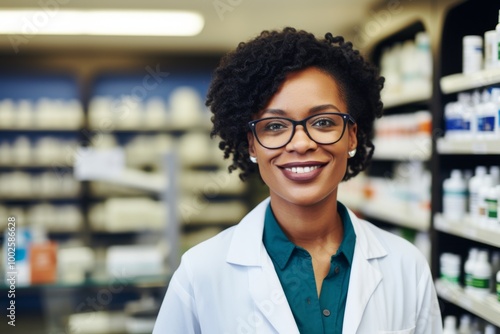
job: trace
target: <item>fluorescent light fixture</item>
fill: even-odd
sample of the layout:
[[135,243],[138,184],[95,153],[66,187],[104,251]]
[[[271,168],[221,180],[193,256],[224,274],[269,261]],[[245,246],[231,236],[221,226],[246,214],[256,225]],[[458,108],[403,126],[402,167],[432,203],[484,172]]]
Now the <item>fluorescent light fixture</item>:
[[204,26],[204,17],[198,13],[189,11],[145,10],[68,10],[60,8],[48,9],[10,9],[0,10],[0,34],[7,35],[93,35],[116,36],[194,36],[200,33]]

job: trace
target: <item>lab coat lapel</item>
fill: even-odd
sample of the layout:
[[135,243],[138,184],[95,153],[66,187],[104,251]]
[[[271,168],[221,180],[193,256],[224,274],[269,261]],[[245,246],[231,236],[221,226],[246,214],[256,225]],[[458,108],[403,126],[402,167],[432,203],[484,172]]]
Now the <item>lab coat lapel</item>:
[[281,285],[272,263],[263,246],[262,247],[262,266],[258,267],[248,267],[249,281],[249,292],[257,307],[265,318],[272,324],[277,333],[300,334],[292,313]]
[[376,237],[366,225],[367,223],[360,220],[353,213],[349,211],[351,219],[356,235],[356,245],[351,270],[349,287],[346,305],[343,328],[343,333],[348,334],[355,334],[361,322],[367,304],[375,290],[383,278],[382,274],[376,266],[376,259],[387,255],[387,252]]
[[[263,244],[262,239],[265,211],[269,203],[269,199],[262,202],[246,216],[242,220],[236,227],[228,252],[226,260],[230,263],[245,267],[248,273],[249,285],[249,292],[256,308],[262,314],[255,314],[252,322],[259,326],[264,326],[264,318],[270,323],[277,333],[298,334],[299,332],[292,313],[277,275],[271,260]],[[263,322],[259,325],[259,316]],[[257,330],[257,332],[270,332],[265,330],[261,331]]]

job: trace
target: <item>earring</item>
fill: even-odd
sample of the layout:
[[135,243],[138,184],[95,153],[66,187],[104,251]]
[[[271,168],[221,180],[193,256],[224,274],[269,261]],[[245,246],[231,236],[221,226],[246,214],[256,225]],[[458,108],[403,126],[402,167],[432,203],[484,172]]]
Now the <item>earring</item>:
[[253,156],[250,156],[249,159],[252,163],[257,163],[257,158]]
[[349,157],[351,157],[351,158],[355,156],[356,152],[356,149],[354,149],[348,152]]

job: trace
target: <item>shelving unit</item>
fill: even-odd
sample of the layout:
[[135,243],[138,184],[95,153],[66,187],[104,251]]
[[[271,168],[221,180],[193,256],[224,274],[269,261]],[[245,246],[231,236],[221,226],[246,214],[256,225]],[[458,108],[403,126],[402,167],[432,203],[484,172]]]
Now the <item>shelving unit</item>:
[[461,140],[451,141],[444,138],[439,138],[437,141],[437,149],[438,153],[443,154],[457,154],[474,155],[479,154],[496,155],[500,154],[500,139],[477,139]]
[[[461,138],[454,140],[444,137],[436,138],[433,153],[433,173],[435,177],[432,194],[433,240],[433,271],[436,277],[439,270],[439,255],[445,252],[451,252],[459,255],[464,263],[471,247],[479,247],[492,251],[500,250],[500,231],[495,227],[473,224],[468,214],[460,221],[447,221],[442,213],[443,180],[450,175],[452,169],[472,170],[478,165],[491,166],[500,164],[500,138]],[[444,123],[444,109],[446,104],[459,98],[457,94],[500,84],[500,69],[489,69],[466,75],[462,74],[462,37],[468,35],[478,35],[483,36],[486,31],[494,29],[497,23],[499,9],[498,4],[483,0],[456,2],[446,10],[443,25],[439,34],[439,47],[435,57],[438,68],[434,81],[437,88],[433,97],[433,113],[437,121],[433,131],[443,135]],[[472,314],[496,326],[500,326],[500,303],[493,294],[485,298],[478,298],[468,293],[460,286],[437,280],[436,287],[439,297],[445,302],[444,309],[446,313],[448,303]],[[463,20],[464,16],[468,17],[466,24]]]
[[467,74],[458,73],[445,76],[441,78],[440,83],[441,89],[444,94],[456,93],[468,90],[479,88],[496,84],[500,83],[500,68],[495,68],[491,69],[484,69],[478,72]]
[[434,226],[436,230],[470,240],[500,248],[500,228],[496,229],[492,229],[479,226],[474,226],[471,222],[470,217],[466,217],[462,220],[457,222],[449,222],[440,214],[436,214],[434,217]]
[[437,280],[435,284],[438,296],[456,305],[497,326],[500,326],[500,304],[495,296],[492,294],[483,298],[480,298],[467,293],[460,286],[439,280]]

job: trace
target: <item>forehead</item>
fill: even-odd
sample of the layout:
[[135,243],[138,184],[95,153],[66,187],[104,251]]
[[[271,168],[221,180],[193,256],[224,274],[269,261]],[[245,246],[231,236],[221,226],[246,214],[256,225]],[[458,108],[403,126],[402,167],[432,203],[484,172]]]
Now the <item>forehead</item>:
[[261,116],[266,113],[271,109],[284,111],[282,112],[290,116],[296,115],[305,116],[314,111],[315,107],[328,104],[334,106],[335,111],[347,112],[345,102],[340,91],[339,86],[332,76],[317,68],[313,67],[288,74],[276,93],[273,95],[265,107],[259,113]]

